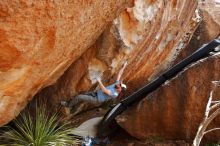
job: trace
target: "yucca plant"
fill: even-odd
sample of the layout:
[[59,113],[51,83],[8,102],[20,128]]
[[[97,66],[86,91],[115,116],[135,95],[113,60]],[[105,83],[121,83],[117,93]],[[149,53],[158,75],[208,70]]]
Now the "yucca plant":
[[8,143],[2,145],[13,146],[71,146],[76,144],[77,140],[72,137],[70,137],[71,131],[72,133],[73,128],[70,127],[69,124],[64,124],[60,125],[59,121],[58,114],[50,114],[46,112],[46,108],[42,106],[38,108],[36,105],[36,109],[35,116],[31,116],[29,112],[25,112],[25,113],[20,115],[14,122],[14,125],[12,129],[12,127],[8,127],[8,131],[7,131],[2,135],[2,139]]

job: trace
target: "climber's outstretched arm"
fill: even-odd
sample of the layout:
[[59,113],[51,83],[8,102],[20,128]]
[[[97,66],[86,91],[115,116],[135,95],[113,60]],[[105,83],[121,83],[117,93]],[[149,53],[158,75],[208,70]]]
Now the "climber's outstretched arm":
[[122,75],[126,66],[127,66],[127,60],[123,65],[123,66],[120,70],[117,76],[117,79],[115,80],[120,81]]

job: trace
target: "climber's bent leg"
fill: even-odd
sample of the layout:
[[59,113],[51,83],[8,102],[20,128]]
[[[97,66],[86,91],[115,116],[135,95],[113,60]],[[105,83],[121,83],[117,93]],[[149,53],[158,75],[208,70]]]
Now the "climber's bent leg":
[[85,102],[94,103],[98,103],[98,101],[97,94],[94,92],[89,92],[91,93],[80,94],[75,97],[69,102],[68,107],[72,107],[79,103],[80,102],[84,101]]
[[81,94],[75,97],[77,100],[82,101],[93,103],[97,103],[98,101],[97,94],[95,93],[91,93],[87,94]]

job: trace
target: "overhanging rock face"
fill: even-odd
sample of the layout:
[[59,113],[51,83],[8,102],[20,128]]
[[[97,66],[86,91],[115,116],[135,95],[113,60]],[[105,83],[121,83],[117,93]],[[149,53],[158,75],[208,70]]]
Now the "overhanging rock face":
[[58,105],[60,100],[67,99],[81,92],[84,92],[96,88],[96,82],[95,78],[98,76],[102,76],[103,83],[107,85],[113,82],[118,71],[124,61],[127,60],[129,64],[126,69],[123,76],[124,81],[128,86],[128,94],[134,91],[157,76],[160,72],[165,70],[173,61],[180,50],[185,47],[198,24],[199,19],[195,13],[197,5],[196,1],[140,1],[134,1],[134,7],[128,8],[119,15],[115,20],[108,25],[103,33],[91,47],[76,61],[72,65],[58,81],[55,85],[48,87],[38,94],[39,97],[51,98],[51,104],[55,106]]
[[0,125],[3,125],[15,118],[18,114],[39,90],[44,87],[54,83],[73,62],[79,58],[92,43],[96,40],[108,23],[112,21],[120,11],[127,7],[128,1],[124,0],[112,0],[104,1],[100,0],[88,1],[22,1],[13,0],[9,1],[1,1],[0,4],[0,72]]
[[[145,139],[151,137],[160,137],[164,139],[171,139],[169,140],[182,139],[191,141],[193,140],[204,115],[205,108],[208,100],[212,85],[211,81],[215,81],[220,79],[220,74],[218,73],[220,70],[219,66],[220,62],[220,54],[214,56],[200,61],[193,65],[192,65],[179,74],[179,75],[155,91],[135,106],[131,108],[121,115],[117,117],[117,121],[121,127],[133,136],[141,139]],[[219,133],[214,132],[209,134],[207,138],[210,140],[215,140],[219,138]],[[220,99],[220,93],[218,87],[215,91],[215,100]],[[212,127],[218,125],[220,119],[214,121]]]
[[[111,0],[106,1],[94,0],[95,1],[51,2],[19,2],[15,1],[7,2],[1,2],[0,21],[1,48],[0,57],[0,125],[4,125],[11,120],[18,114],[40,89],[56,82],[57,83],[43,90],[38,96],[48,98],[52,105],[58,105],[59,101],[65,97],[69,97],[95,88],[96,78],[99,74],[105,83],[112,82],[123,61],[127,59],[129,63],[124,75],[124,82],[128,84],[131,92],[151,80],[170,65],[178,53],[188,42],[198,24],[196,17],[195,11],[197,4],[196,0],[175,0],[171,1],[151,0],[144,1],[140,0],[135,0],[131,2],[124,0],[117,1]],[[135,5],[123,11],[129,5]]]
[[[123,12],[118,19],[119,24],[116,23],[119,29],[119,32],[124,43],[132,51],[129,55],[129,61],[132,62],[126,71],[124,79],[131,89],[134,91],[148,82],[154,79],[160,73],[169,67],[172,63],[179,51],[184,48],[194,31],[198,23],[199,19],[196,15],[195,12],[197,5],[196,1],[144,1],[138,0],[134,2],[137,6],[132,9],[128,9],[127,12]],[[193,20],[192,19],[193,16],[195,16]],[[132,19],[136,18],[135,21]],[[184,15],[187,13],[189,15]]]

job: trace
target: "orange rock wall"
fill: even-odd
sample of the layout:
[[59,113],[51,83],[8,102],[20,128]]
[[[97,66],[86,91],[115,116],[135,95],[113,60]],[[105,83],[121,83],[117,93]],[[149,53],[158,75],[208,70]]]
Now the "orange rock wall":
[[86,50],[90,46],[93,44],[105,28],[117,15],[121,11],[128,6],[128,1],[124,0],[113,0],[103,1],[99,0],[77,1],[33,1],[13,0],[7,1],[0,1],[0,126],[5,124],[17,116],[19,113],[40,89],[56,82],[56,81],[72,63],[78,59]]
[[[132,35],[127,39],[122,36],[122,40],[130,42],[129,48],[131,52],[128,59],[131,62],[128,67],[126,71],[126,75],[124,77],[125,82],[129,85],[130,89],[130,93],[141,87],[145,84],[152,80],[169,67],[175,59],[180,50],[186,46],[188,42],[199,22],[199,18],[196,18],[195,12],[197,5],[196,1],[136,1],[137,8],[130,9],[126,12],[122,13],[120,17],[120,24],[119,31],[122,33],[128,33]],[[137,20],[131,23],[132,18],[137,16]],[[131,29],[122,30],[123,27]],[[136,35],[132,32],[136,29]],[[145,33],[140,34],[141,30]],[[133,39],[135,38],[142,38],[140,39]],[[189,15],[185,15],[186,12]]]

